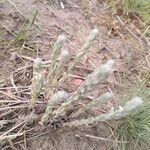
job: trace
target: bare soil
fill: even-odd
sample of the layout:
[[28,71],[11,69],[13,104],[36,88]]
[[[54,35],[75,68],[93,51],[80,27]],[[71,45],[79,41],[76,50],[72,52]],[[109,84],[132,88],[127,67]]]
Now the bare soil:
[[[86,55],[76,67],[72,74],[68,78],[66,82],[58,85],[57,84],[56,91],[62,89],[70,93],[77,89],[77,88],[84,80],[87,75],[92,72],[94,68],[109,59],[113,59],[116,61],[114,70],[108,80],[104,82],[88,95],[88,99],[79,101],[81,105],[91,100],[90,97],[94,97],[106,91],[110,91],[114,94],[112,101],[100,108],[96,108],[84,116],[96,115],[100,113],[106,112],[109,107],[119,105],[122,101],[124,91],[138,82],[143,74],[141,74],[142,71],[150,68],[149,63],[150,57],[149,52],[150,48],[148,37],[141,37],[141,34],[134,24],[129,20],[125,20],[117,14],[113,14],[110,8],[105,1],[101,0],[81,1],[75,0],[67,1],[63,1],[64,9],[60,2],[44,0],[14,0],[4,1],[6,0],[0,2],[0,86],[1,90],[7,94],[0,93],[0,100],[6,99],[18,95],[14,89],[8,88],[13,86],[12,77],[16,86],[24,86],[26,91],[19,89],[22,99],[30,99],[30,89],[27,87],[31,85],[32,73],[32,68],[33,58],[40,56],[45,61],[49,60],[52,46],[54,42],[61,33],[65,34],[68,39],[65,47],[69,49],[72,60],[76,54],[77,54],[91,30],[96,27],[100,32],[97,39]],[[40,127],[37,122],[33,122],[32,126],[24,127],[20,130],[28,131],[28,134],[24,133],[24,137],[17,137],[16,139],[10,140],[1,144],[0,149],[10,149],[46,150],[102,150],[117,149],[116,142],[109,123],[101,123],[87,127],[70,128],[54,127],[48,126],[44,128]],[[27,31],[27,38],[15,44],[11,44],[17,34],[23,26],[25,20],[31,20],[33,15],[37,10],[37,16],[33,26]],[[5,131],[11,130],[11,125],[7,124],[0,128],[0,135]],[[3,113],[7,113],[9,110],[6,111],[0,110],[0,120],[11,119],[11,114],[7,117],[3,117]],[[31,111],[23,108],[16,112],[12,112],[18,116],[18,112],[21,114],[27,114]],[[37,107],[37,114],[42,113],[45,107],[43,109],[41,105]],[[47,69],[45,68],[43,70],[47,75]]]

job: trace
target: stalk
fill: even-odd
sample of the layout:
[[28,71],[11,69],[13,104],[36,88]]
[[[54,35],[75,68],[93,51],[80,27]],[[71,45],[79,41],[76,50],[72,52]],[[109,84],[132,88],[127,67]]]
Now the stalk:
[[71,127],[75,127],[83,125],[88,125],[100,122],[109,121],[109,120],[118,119],[125,117],[132,113],[138,109],[143,106],[143,101],[140,97],[137,97],[133,98],[133,99],[126,103],[124,107],[120,107],[115,111],[113,111],[113,109],[107,113],[105,114],[99,115],[95,117],[91,117],[87,119],[76,120],[69,123],[66,123],[63,125]]

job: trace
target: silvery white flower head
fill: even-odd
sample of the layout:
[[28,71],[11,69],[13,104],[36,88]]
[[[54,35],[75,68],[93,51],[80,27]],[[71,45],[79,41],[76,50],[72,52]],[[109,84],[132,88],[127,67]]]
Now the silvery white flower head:
[[69,94],[67,92],[63,91],[58,91],[58,92],[53,94],[50,99],[50,104],[55,105],[57,105],[63,102],[68,98]]
[[103,78],[109,74],[112,70],[114,64],[114,60],[108,60],[107,62],[96,69],[92,74],[93,75],[89,75],[91,76],[91,81],[92,79],[94,83],[100,82],[98,81],[102,79],[100,78]]
[[63,49],[61,53],[61,56],[60,57],[62,60],[67,59],[67,61],[70,55],[69,51],[67,49]]
[[123,111],[123,107],[121,106],[119,106],[119,110],[122,111]]
[[64,9],[65,7],[62,1],[60,1],[61,8]]
[[92,30],[89,34],[88,39],[89,41],[93,41],[98,35],[99,32],[98,29],[97,30],[96,28]]
[[66,40],[66,36],[62,34],[62,35],[59,36],[56,43],[62,45],[63,45]]
[[108,98],[108,99],[112,97],[112,94],[109,92],[107,92],[103,94],[103,96]]
[[138,108],[142,106],[143,106],[143,100],[139,97],[134,97],[133,99],[127,102],[124,106],[124,111],[128,112]]
[[37,68],[41,66],[42,64],[42,58],[36,58],[34,61],[34,67]]
[[110,72],[111,71],[114,64],[114,60],[109,60],[103,65],[106,71],[106,72]]

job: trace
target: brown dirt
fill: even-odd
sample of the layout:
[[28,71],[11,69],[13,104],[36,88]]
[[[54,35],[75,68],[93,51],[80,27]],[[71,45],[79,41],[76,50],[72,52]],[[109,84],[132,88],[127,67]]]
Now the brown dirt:
[[[106,111],[106,108],[120,103],[120,92],[124,91],[127,87],[131,86],[139,80],[139,72],[138,68],[145,66],[147,69],[149,64],[145,64],[145,56],[150,53],[147,49],[148,45],[144,39],[139,38],[139,34],[133,25],[127,24],[133,33],[130,33],[112,13],[104,1],[100,0],[99,1],[93,0],[90,2],[85,0],[81,1],[76,0],[64,1],[65,8],[62,10],[60,3],[51,4],[46,0],[22,0],[13,0],[9,1],[0,2],[0,36],[0,51],[0,88],[11,86],[10,78],[11,74],[15,74],[15,84],[18,86],[28,86],[31,84],[32,72],[32,68],[26,68],[16,73],[16,69],[32,64],[32,61],[14,56],[14,53],[32,58],[36,58],[37,54],[44,59],[42,60],[48,60],[51,52],[51,47],[53,43],[62,32],[69,37],[65,46],[69,49],[73,58],[83,44],[89,32],[96,26],[100,31],[99,36],[90,50],[82,60],[79,65],[77,65],[72,75],[65,83],[60,84],[57,88],[71,92],[76,89],[88,73],[92,72],[95,67],[109,59],[114,59],[116,63],[112,76],[105,82],[93,91],[89,93],[89,96],[93,96],[95,97],[99,94],[109,90],[114,94],[113,100],[107,107],[95,109],[92,113],[94,115]],[[50,150],[104,150],[115,149],[115,143],[113,135],[108,129],[110,126],[106,124],[99,124],[85,128],[85,127],[69,129],[59,129],[52,131],[54,129],[48,128],[43,130],[37,125],[36,125],[39,131],[39,136],[37,134],[23,138],[26,139],[17,145],[13,144],[14,141],[8,142],[6,148],[2,147],[1,149],[15,149]],[[37,9],[38,11],[37,17],[34,24],[28,33],[28,39],[16,45],[12,45],[10,42],[14,39],[14,34],[20,29],[27,18],[30,20],[32,15]],[[12,94],[12,91],[6,89],[7,92]],[[108,142],[108,137],[114,142]],[[29,99],[29,94],[24,97]],[[46,134],[40,136],[41,132]],[[75,76],[80,76],[80,80]],[[16,141],[20,141],[19,137]],[[88,137],[85,135],[92,135]],[[38,133],[37,129],[34,130]]]

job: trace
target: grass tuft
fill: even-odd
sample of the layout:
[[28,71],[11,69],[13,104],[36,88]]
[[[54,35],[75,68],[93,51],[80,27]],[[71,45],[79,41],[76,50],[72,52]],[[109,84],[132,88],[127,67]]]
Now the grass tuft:
[[140,15],[140,16],[146,24],[150,24],[150,1],[148,0],[125,0],[123,4],[125,7],[125,11],[126,13],[130,13],[134,12]]
[[12,42],[13,45],[16,45],[21,43],[28,39],[29,35],[29,32],[33,25],[34,25],[35,19],[36,21],[38,11],[36,9],[35,14],[34,12],[30,20],[26,19],[19,31],[16,35],[14,40]]
[[[124,118],[123,118],[117,122],[116,131],[118,140],[122,141],[122,143],[119,145],[120,149],[126,150],[127,148],[132,149],[128,147],[132,146],[123,142],[128,140],[130,143],[134,142],[135,144],[136,142],[135,147],[143,150],[149,150],[150,148],[150,142],[149,144],[150,138],[150,89],[146,87],[146,85],[147,81],[145,81],[139,86],[137,86],[133,91],[132,89],[132,94],[129,94],[129,97],[134,94],[135,96],[135,94],[141,97],[144,101],[144,106],[139,109],[128,116]],[[132,147],[133,149],[133,144]]]

